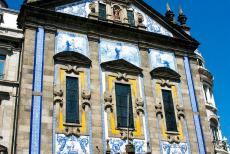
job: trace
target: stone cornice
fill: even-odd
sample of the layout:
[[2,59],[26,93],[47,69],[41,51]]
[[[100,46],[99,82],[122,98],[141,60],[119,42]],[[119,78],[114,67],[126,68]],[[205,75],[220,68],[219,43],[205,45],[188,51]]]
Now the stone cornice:
[[181,77],[177,72],[169,68],[165,67],[159,67],[154,69],[150,72],[150,73],[152,77],[152,78],[163,79],[175,81],[178,81],[176,82],[180,81],[180,77]]

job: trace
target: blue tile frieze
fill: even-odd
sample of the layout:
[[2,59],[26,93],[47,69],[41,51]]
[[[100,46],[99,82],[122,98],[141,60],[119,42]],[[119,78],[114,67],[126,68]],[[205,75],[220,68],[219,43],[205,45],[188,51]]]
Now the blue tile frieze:
[[172,144],[168,142],[162,141],[161,144],[162,153],[165,154],[187,154],[191,153],[189,152],[187,143],[178,143],[180,144],[172,143]]
[[[110,148],[111,152],[111,154],[124,153],[125,151],[125,145],[127,144],[127,140],[122,140],[118,138],[110,138],[109,141]],[[133,142],[133,143],[135,147],[135,153],[138,154],[145,154],[147,151],[147,145],[145,141],[143,140],[134,139]]]
[[137,46],[129,43],[116,41],[105,39],[101,39],[100,42],[100,50],[101,62],[111,61],[114,60],[123,59],[137,66],[140,66],[140,63],[139,50]]
[[87,35],[80,34],[71,32],[62,31],[58,31],[56,35],[55,48],[55,52],[56,54],[63,51],[72,51],[80,53],[86,56],[88,56],[89,47],[88,42]]
[[89,154],[90,149],[89,148],[89,136],[82,136],[78,137],[74,136],[66,136],[63,134],[57,134],[56,137],[56,154]]

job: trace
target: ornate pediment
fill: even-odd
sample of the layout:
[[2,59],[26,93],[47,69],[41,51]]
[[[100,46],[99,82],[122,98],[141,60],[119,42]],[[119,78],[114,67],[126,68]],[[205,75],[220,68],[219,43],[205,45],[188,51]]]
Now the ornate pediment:
[[54,60],[60,62],[67,64],[74,64],[86,66],[90,66],[91,64],[91,60],[89,58],[82,54],[77,52],[71,51],[62,51],[64,52],[60,52],[55,55],[54,56]]
[[180,81],[180,77],[181,77],[177,72],[167,67],[159,67],[154,69],[150,72],[150,73],[152,77],[152,78],[163,79],[171,80],[176,81]]
[[102,68],[104,68],[106,70],[119,72],[123,73],[136,74],[141,74],[142,70],[142,69],[123,59],[118,59],[120,60],[114,60],[101,63]]

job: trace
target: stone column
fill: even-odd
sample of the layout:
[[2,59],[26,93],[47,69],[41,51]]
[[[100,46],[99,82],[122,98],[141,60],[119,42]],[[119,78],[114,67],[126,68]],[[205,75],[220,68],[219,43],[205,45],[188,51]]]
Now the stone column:
[[148,58],[148,53],[147,48],[140,48],[141,58],[141,67],[143,70],[144,90],[144,94],[146,98],[146,103],[148,118],[148,128],[150,141],[150,145],[152,152],[152,153],[156,154],[160,153],[160,148],[158,135],[157,120],[155,109],[155,106],[153,106],[157,103],[153,101],[156,99],[154,99],[152,90],[152,84],[150,72],[150,65],[148,62],[149,56]]
[[44,58],[44,69],[43,88],[43,96],[42,113],[42,117],[41,126],[42,124],[41,133],[41,153],[52,153],[52,124],[53,96],[53,90],[54,70],[54,63],[53,59],[55,47],[55,31],[45,28],[45,39]]
[[94,36],[88,36],[89,42],[90,59],[92,60],[92,65],[90,71],[90,83],[91,95],[91,99],[92,107],[91,105],[92,121],[92,137],[93,153],[96,154],[101,154],[103,153],[103,149],[102,130],[102,120],[101,116],[103,111],[101,109],[101,103],[100,84],[100,77],[99,55],[99,50],[98,52],[99,46],[99,42],[98,44],[99,38],[95,38]]
[[24,37],[25,39],[23,43],[23,47],[22,54],[23,54],[22,59],[22,68],[20,85],[19,104],[19,115],[18,124],[16,149],[17,153],[29,153],[29,149],[30,131],[30,116],[31,112],[32,92],[33,73],[34,65],[34,52],[35,44],[36,28],[30,28],[26,27],[24,31]]

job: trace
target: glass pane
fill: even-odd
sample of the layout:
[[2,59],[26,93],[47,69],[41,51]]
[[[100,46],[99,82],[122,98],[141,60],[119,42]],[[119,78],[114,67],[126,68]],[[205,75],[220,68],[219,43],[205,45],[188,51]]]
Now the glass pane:
[[[130,85],[116,83],[115,85],[116,97],[116,101],[117,115],[117,119],[118,127],[125,127],[134,128],[133,112],[132,108],[132,104],[131,89]],[[127,109],[128,107],[128,96],[129,98],[129,110]],[[128,122],[128,118],[129,118],[129,122]],[[129,115],[128,113],[129,111]],[[126,123],[130,123],[128,124]]]
[[4,61],[0,61],[0,79],[3,79],[4,75]]
[[172,131],[177,132],[177,127],[175,114],[173,101],[171,91],[167,90],[162,90],[163,101],[164,105],[165,117],[166,121],[167,131]]
[[75,123],[79,124],[79,99],[78,82],[78,78],[70,77],[66,77],[66,122],[69,123]]
[[134,15],[133,11],[129,11],[127,12],[128,14],[127,13],[128,18],[128,22],[131,26],[135,26]]
[[105,4],[101,4],[100,2],[99,7],[99,19],[105,20],[106,18],[106,5]]
[[0,60],[3,60],[3,62],[6,58],[6,56],[2,55],[0,55]]

